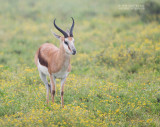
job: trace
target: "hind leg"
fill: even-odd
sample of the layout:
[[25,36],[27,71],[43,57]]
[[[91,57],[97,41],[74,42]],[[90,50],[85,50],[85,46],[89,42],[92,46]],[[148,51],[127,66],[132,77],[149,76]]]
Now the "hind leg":
[[46,96],[47,102],[48,105],[49,101],[49,97],[50,85],[48,83],[46,75],[40,71],[39,70],[39,74],[41,79],[44,83],[46,87],[47,92]]

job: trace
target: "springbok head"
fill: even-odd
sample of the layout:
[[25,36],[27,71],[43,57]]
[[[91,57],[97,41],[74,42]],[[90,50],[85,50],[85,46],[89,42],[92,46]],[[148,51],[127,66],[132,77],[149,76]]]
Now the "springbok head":
[[53,35],[58,39],[59,39],[61,43],[62,43],[67,54],[74,55],[76,54],[76,49],[74,45],[73,31],[74,25],[74,20],[71,16],[73,22],[71,27],[69,31],[67,32],[64,31],[56,25],[55,21],[57,20],[55,18],[53,23],[56,29],[61,32],[64,36],[65,37],[62,37],[56,34],[52,31]]

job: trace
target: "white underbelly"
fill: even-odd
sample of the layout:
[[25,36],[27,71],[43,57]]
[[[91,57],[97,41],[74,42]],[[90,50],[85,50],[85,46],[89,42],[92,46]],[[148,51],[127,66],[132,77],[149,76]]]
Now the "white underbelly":
[[64,71],[66,72],[62,71],[60,71],[56,73],[52,73],[52,75],[56,78],[62,79],[67,77],[69,73],[70,72]]
[[[68,76],[69,72],[66,72],[68,71],[63,69],[61,70],[60,71],[56,73],[52,73],[52,77],[53,76],[56,78],[60,78],[60,79],[64,78]],[[38,61],[38,70],[44,74],[47,75],[49,75],[48,68],[40,64],[39,59]]]

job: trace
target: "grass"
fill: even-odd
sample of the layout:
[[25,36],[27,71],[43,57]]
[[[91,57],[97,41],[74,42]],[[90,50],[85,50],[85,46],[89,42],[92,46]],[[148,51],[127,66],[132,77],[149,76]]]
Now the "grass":
[[[104,0],[96,1],[70,1],[64,0],[63,2],[57,0],[53,1],[49,0],[45,1],[9,1],[1,2],[0,13],[0,76],[0,126],[156,126],[160,126],[160,47],[160,36],[159,38],[160,27],[159,23],[155,21],[144,23],[139,15],[130,16],[120,15],[123,10],[118,10],[118,4],[124,4],[117,1],[113,2]],[[49,103],[49,106],[46,105],[46,90],[44,85],[40,79],[36,66],[34,64],[34,55],[39,46],[45,42],[49,42],[59,46],[59,42],[50,33],[51,28],[57,33],[52,23],[55,17],[57,20],[57,25],[66,30],[71,24],[71,16],[75,17],[75,27],[74,31],[75,45],[78,53],[72,57],[72,71],[67,79],[65,87],[64,96],[65,107],[61,109],[60,102],[60,81],[57,79],[55,104]],[[114,16],[118,13],[120,16]],[[129,10],[125,11],[130,14]]]

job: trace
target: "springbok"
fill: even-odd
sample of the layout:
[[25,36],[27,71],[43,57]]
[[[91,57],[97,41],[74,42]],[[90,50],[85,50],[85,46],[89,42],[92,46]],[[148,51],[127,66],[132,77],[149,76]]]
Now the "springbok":
[[[46,87],[47,91],[47,105],[49,102],[49,90],[51,93],[52,102],[54,103],[55,89],[56,81],[57,77],[59,79],[61,79],[61,106],[64,107],[64,102],[63,98],[64,92],[64,85],[67,77],[71,69],[70,59],[71,55],[75,55],[76,53],[76,49],[74,45],[73,31],[74,25],[74,20],[71,16],[73,22],[71,27],[70,30],[71,31],[66,32],[59,28],[55,23],[56,19],[54,19],[54,25],[57,30],[61,32],[64,36],[65,37],[60,36],[56,34],[52,31],[52,33],[56,38],[60,40],[60,48],[58,48],[54,45],[49,43],[42,44],[35,54],[35,63],[38,69],[41,80],[43,81]],[[48,83],[47,79],[47,75],[49,76],[51,85],[49,84]]]

